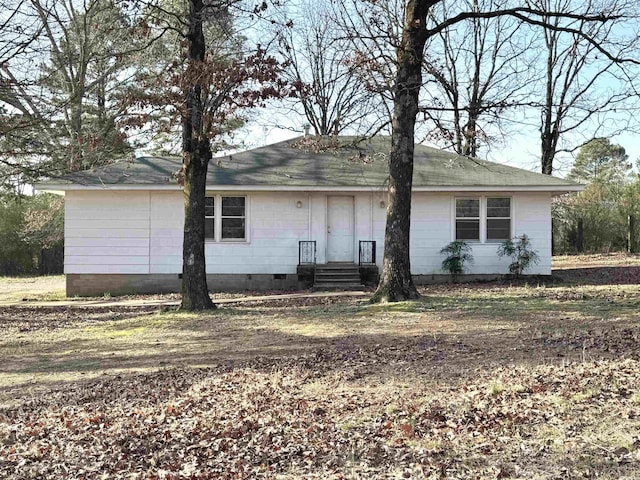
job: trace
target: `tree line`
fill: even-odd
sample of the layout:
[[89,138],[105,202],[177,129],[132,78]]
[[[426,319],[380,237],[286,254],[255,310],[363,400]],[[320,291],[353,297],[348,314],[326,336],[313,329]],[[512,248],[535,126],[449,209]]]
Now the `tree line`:
[[552,174],[560,154],[576,152],[591,140],[635,128],[638,6],[629,0],[586,2],[571,0],[529,0],[522,2],[495,0],[381,0],[325,2],[255,2],[235,0],[27,0],[17,3],[0,0],[4,15],[0,31],[0,179],[4,191],[19,195],[23,185],[48,177],[104,164],[143,147],[156,153],[179,153],[184,161],[178,176],[185,189],[185,238],[183,260],[183,309],[213,308],[207,292],[204,252],[204,181],[210,159],[219,150],[233,144],[233,131],[249,122],[250,109],[267,106],[295,113],[319,135],[391,133],[392,139],[384,267],[375,300],[392,301],[418,296],[411,279],[408,252],[413,143],[424,139],[464,155],[479,156],[523,124],[538,128],[540,145],[540,172]]
[[50,194],[43,194],[32,196],[20,196],[9,194],[0,194],[0,275],[51,274],[62,274],[63,262],[64,218],[64,202],[62,197]]
[[554,253],[567,254],[589,252],[625,251],[636,254],[640,247],[640,176],[632,169],[632,165],[625,150],[622,146],[614,144],[607,138],[595,138],[581,148],[568,177],[586,185],[585,190],[577,194],[567,195],[554,199],[553,206]]

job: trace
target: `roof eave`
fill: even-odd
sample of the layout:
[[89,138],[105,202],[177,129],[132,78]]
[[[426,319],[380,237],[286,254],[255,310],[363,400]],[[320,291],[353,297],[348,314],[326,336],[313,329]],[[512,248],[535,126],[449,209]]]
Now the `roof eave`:
[[104,184],[94,185],[72,184],[35,184],[34,188],[39,191],[44,192],[58,193],[68,191],[94,191],[115,190],[119,191],[126,190],[134,190],[138,191],[153,190],[182,190],[182,187],[178,185],[148,184]]
[[[520,186],[512,185],[500,186],[474,185],[472,186],[413,186],[413,192],[550,192],[554,194],[560,194],[583,191],[585,187],[581,185],[542,185]],[[345,186],[327,185],[323,186],[313,185],[294,185],[284,186],[262,185],[209,185],[206,190],[245,191],[349,191],[353,192],[362,191],[368,192],[386,190],[386,186],[382,185],[358,186]],[[71,184],[36,184],[35,188],[39,191],[57,193],[68,191],[123,191],[128,190],[143,191],[147,190],[160,191],[175,191],[182,190],[182,186],[175,184],[170,185],[162,184],[109,184],[93,185]]]

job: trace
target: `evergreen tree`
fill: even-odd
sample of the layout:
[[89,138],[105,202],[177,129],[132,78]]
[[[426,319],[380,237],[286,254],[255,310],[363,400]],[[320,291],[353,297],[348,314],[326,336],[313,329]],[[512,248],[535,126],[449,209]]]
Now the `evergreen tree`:
[[595,138],[588,142],[580,149],[568,178],[581,183],[589,183],[596,182],[612,184],[623,184],[629,180],[629,174],[632,167],[628,160],[628,156],[625,150],[622,146],[616,144],[612,144],[608,138]]

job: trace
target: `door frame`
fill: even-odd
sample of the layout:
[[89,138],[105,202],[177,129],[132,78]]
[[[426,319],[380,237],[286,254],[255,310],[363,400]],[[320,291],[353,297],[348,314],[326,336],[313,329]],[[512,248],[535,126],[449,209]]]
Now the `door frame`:
[[[325,257],[327,263],[334,262],[354,262],[354,252],[356,224],[355,207],[355,196],[351,195],[327,195],[326,200],[326,229],[325,227],[326,240],[325,244],[326,246]],[[338,260],[334,260],[330,258],[330,241],[331,233],[329,233],[331,216],[330,210],[331,198],[348,198],[351,203],[350,213],[351,217],[351,230],[349,233],[350,238],[349,247],[349,258]]]

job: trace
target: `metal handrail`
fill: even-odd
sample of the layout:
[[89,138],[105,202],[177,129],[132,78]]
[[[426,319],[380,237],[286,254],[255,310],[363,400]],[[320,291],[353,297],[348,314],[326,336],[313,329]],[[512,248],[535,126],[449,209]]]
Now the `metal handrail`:
[[359,265],[376,265],[376,241],[365,241],[361,240],[359,243]]
[[299,258],[298,265],[316,265],[316,241],[299,241]]

